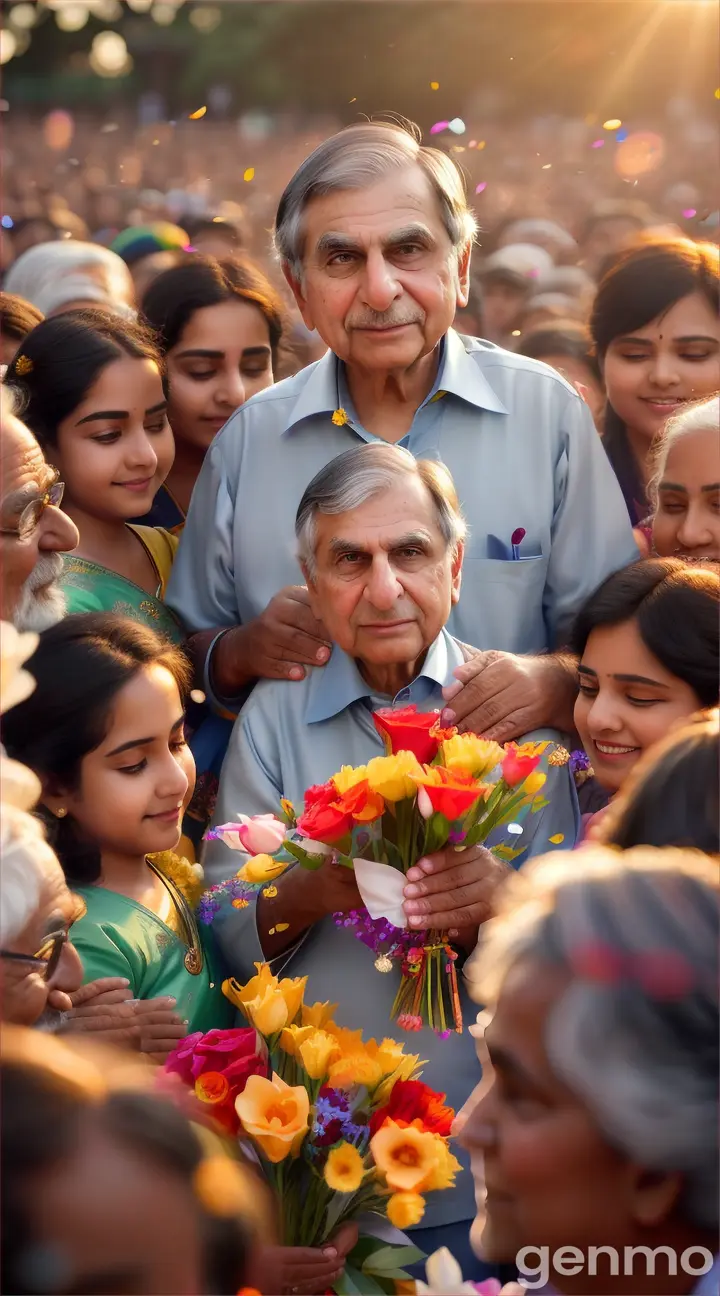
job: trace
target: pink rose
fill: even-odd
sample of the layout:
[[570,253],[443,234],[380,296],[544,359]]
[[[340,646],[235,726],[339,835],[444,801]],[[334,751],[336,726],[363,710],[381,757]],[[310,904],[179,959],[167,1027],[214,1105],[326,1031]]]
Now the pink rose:
[[260,1049],[257,1033],[251,1028],[213,1029],[205,1034],[197,1032],[182,1040],[165,1063],[165,1071],[180,1075],[186,1085],[194,1087],[197,1078],[208,1072],[220,1073],[226,1079],[234,1095],[242,1091],[249,1076],[253,1074],[267,1076],[267,1060],[264,1050]]
[[232,849],[245,851],[251,855],[262,854],[274,854],[283,844],[287,835],[286,825],[271,814],[252,816],[239,815],[237,822],[220,825],[213,829],[207,834],[209,838],[222,841]]

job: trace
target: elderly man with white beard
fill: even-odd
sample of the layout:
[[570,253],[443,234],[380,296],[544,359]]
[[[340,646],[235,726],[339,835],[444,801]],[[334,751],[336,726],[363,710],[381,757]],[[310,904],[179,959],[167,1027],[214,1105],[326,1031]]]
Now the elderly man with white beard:
[[11,390],[3,386],[0,390],[2,430],[0,446],[0,561],[2,572],[0,587],[0,609],[2,618],[22,630],[40,632],[58,622],[65,613],[65,600],[57,582],[63,570],[61,554],[73,550],[80,538],[74,523],[61,509],[63,487],[55,470],[47,464],[35,438],[18,417]]

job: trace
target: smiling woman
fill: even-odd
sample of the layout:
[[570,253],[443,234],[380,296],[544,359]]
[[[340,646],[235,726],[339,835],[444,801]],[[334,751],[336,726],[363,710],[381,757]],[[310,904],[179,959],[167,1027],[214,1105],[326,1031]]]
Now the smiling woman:
[[174,444],[166,413],[163,363],[150,334],[140,326],[120,321],[99,310],[68,313],[38,325],[27,338],[9,371],[7,380],[20,386],[26,398],[24,419],[65,482],[64,507],[80,531],[80,544],[72,555],[65,555],[62,582],[69,611],[116,610],[144,622],[179,643],[182,630],[162,601],[177,541],[163,529],[131,525],[130,519],[148,510],[174,459]]

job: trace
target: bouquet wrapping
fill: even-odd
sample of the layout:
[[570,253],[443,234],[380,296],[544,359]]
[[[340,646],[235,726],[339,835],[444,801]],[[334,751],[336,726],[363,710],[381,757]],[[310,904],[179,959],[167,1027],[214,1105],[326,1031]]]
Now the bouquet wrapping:
[[361,1032],[340,1027],[334,1020],[335,1004],[304,1002],[306,978],[276,978],[266,964],[256,964],[257,973],[245,986],[228,980],[222,990],[248,1020],[248,1028],[191,1035],[181,1042],[165,1064],[165,1073],[177,1076],[226,1133],[239,1136],[254,1152],[277,1195],[285,1245],[319,1247],[328,1241],[344,1221],[359,1222],[362,1232],[338,1291],[392,1291],[394,1282],[408,1277],[403,1267],[423,1257],[406,1239],[388,1244],[386,1224],[373,1233],[372,1218],[402,1230],[422,1221],[427,1193],[451,1188],[461,1167],[449,1148],[453,1111],[439,1094],[420,1080],[422,1061],[393,1039],[364,1040]]

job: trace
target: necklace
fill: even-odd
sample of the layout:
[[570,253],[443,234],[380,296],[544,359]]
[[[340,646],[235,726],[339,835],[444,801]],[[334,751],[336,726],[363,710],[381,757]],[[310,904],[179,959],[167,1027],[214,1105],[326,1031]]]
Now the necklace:
[[187,971],[194,975],[198,975],[203,969],[204,961],[199,931],[193,910],[182,893],[172,880],[153,863],[149,855],[146,859],[149,868],[161,881],[167,889],[183,924],[187,949],[184,958],[184,965]]

